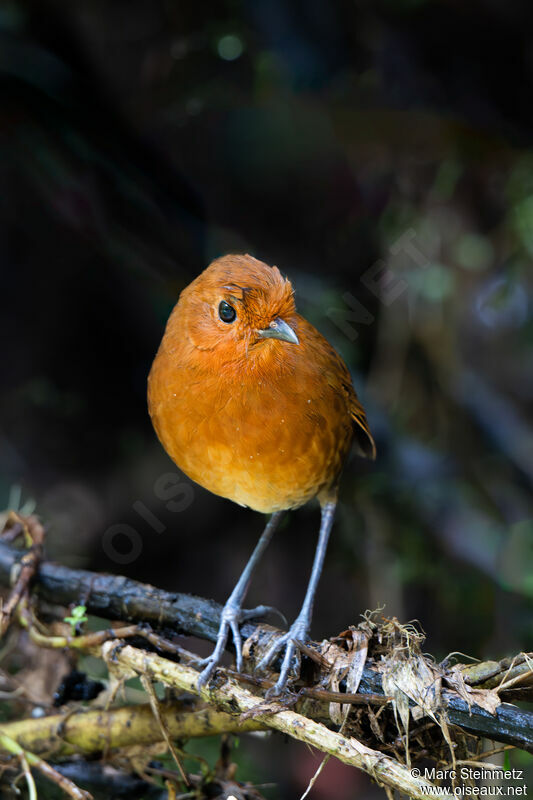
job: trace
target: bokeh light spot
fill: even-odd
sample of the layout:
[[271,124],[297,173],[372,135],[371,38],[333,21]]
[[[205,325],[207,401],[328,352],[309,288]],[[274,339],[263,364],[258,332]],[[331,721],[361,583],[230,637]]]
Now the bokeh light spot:
[[485,326],[489,328],[517,328],[526,321],[528,314],[528,300],[526,292],[521,283],[504,276],[490,281],[481,290],[476,299],[475,306],[478,316]]
[[221,59],[228,61],[233,61],[239,58],[242,54],[244,48],[242,40],[237,36],[233,34],[227,34],[220,38],[217,45],[217,52]]
[[490,266],[493,259],[493,248],[491,242],[486,238],[478,234],[472,233],[466,233],[459,238],[457,242],[455,256],[459,265],[469,270],[476,271],[480,271]]
[[425,300],[436,302],[441,301],[450,296],[454,289],[455,283],[453,274],[450,268],[444,265],[437,263],[433,263],[423,270],[421,269],[411,273],[408,278],[409,285],[417,291]]

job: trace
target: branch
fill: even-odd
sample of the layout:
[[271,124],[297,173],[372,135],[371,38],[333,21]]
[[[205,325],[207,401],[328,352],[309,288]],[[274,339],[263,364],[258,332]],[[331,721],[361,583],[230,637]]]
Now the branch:
[[[185,594],[167,592],[123,577],[70,569],[61,565],[45,561],[40,564],[35,580],[37,594],[45,601],[65,605],[79,603],[80,597],[90,613],[107,619],[149,623],[159,630],[169,630],[215,642],[222,607],[210,600]],[[470,708],[466,701],[454,694],[443,692],[445,708],[450,723],[460,726],[474,735],[513,745],[533,753],[533,713],[505,703],[501,704],[493,715],[475,705]],[[23,558],[24,553],[0,541],[0,584],[9,585],[13,567]],[[380,673],[367,664],[364,669],[358,691],[362,695],[384,695]],[[240,626],[243,637],[260,639],[263,634],[261,626],[248,622]],[[500,674],[508,680],[513,674],[504,660],[500,668]],[[517,658],[514,669],[518,671],[524,669]],[[492,676],[496,670],[492,663]]]
[[[46,561],[41,563],[36,579],[37,594],[48,602],[67,606],[83,599],[89,613],[108,619],[147,622],[159,629],[171,628],[174,633],[182,633],[215,642],[220,620],[221,607],[212,601],[186,594],[168,592],[124,577],[73,569],[51,562]],[[24,553],[0,541],[0,583],[9,587],[13,568],[24,558]],[[241,627],[245,637],[251,635],[255,629],[254,625],[247,623]]]
[[[216,682],[216,686],[198,688],[198,671],[181,664],[177,664],[161,657],[115,641],[105,643],[102,647],[102,656],[128,675],[133,671],[140,676],[147,676],[154,681],[160,681],[165,685],[200,695],[205,701],[236,715],[253,715],[253,720],[288,735],[337,758],[347,764],[363,770],[379,783],[400,791],[417,800],[429,797],[434,786],[424,779],[415,777],[409,768],[382,752],[371,749],[353,738],[344,736],[329,729],[324,725],[283,707],[282,703],[264,703],[262,699],[231,680],[224,677],[220,670],[221,680]],[[453,796],[442,793],[444,798]]]
[[[0,725],[0,732],[16,742],[25,750],[54,759],[80,753],[95,755],[110,749],[138,745],[146,746],[161,742],[162,750],[166,749],[160,725],[154,716],[151,704],[129,705],[116,709],[83,711],[67,716],[61,714],[7,723]],[[242,721],[234,715],[208,707],[195,711],[184,711],[181,702],[160,703],[161,718],[173,739],[182,740],[226,733],[240,733],[267,729],[264,724],[252,719]]]

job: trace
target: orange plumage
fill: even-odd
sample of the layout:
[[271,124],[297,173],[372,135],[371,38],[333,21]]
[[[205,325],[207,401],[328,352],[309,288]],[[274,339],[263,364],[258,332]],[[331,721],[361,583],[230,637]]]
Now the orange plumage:
[[149,409],[158,437],[172,459],[190,478],[212,492],[266,514],[297,507],[317,496],[323,508],[335,502],[338,479],[353,441],[361,454],[374,458],[375,448],[363,408],[358,400],[346,365],[325,338],[296,311],[291,283],[276,269],[248,255],[229,255],[216,260],[183,291],[172,313],[149,377]]
[[[291,283],[283,278],[278,270],[247,256],[227,256],[216,261],[183,291],[172,313],[149,377],[149,409],[157,434],[171,458],[193,480],[214,493],[265,513],[300,506],[315,496],[325,499],[334,489],[354,435],[361,451],[368,456],[375,452],[363,409],[357,398],[347,368],[333,348],[313,326],[296,313]],[[273,338],[260,339],[255,331],[268,329],[270,322],[279,317],[294,329],[300,346]],[[219,319],[217,309],[221,300],[234,305],[238,315],[232,326]]]

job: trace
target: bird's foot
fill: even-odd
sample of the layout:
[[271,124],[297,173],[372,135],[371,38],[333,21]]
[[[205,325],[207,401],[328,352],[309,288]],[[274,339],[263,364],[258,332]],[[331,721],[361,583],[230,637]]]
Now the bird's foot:
[[284,625],[288,625],[287,620],[283,613],[276,608],[271,606],[260,605],[252,609],[245,609],[241,610],[240,623],[253,619],[261,620],[269,614],[277,615],[280,618]]
[[307,642],[310,624],[309,619],[303,616],[299,616],[292,625],[288,632],[277,638],[268,649],[256,667],[259,672],[270,666],[280,651],[285,648],[284,654],[278,679],[274,686],[269,689],[266,694],[267,699],[278,696],[284,692],[291,674],[298,677],[300,668],[300,652],[296,642]]
[[206,685],[221,661],[230,631],[232,635],[235,649],[236,667],[237,672],[241,672],[243,663],[242,648],[242,639],[239,627],[244,621],[261,618],[270,613],[277,614],[286,623],[285,617],[275,607],[261,605],[251,609],[241,609],[239,604],[229,598],[223,608],[215,648],[210,656],[197,662],[197,666],[204,668],[200,674],[197,684],[199,689]]

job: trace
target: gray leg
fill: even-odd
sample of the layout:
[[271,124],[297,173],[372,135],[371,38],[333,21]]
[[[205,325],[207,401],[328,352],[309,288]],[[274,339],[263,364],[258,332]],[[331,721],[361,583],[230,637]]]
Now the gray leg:
[[311,574],[302,608],[298,616],[288,632],[274,642],[257,666],[258,671],[264,669],[270,665],[280,650],[285,646],[285,652],[278,680],[273,688],[269,691],[269,695],[275,695],[280,693],[285,689],[289,675],[297,650],[293,640],[304,642],[308,639],[311,621],[315,593],[322,569],[337,502],[328,502],[321,508],[321,525]]
[[237,672],[242,670],[242,642],[239,627],[240,622],[253,617],[261,616],[272,609],[267,606],[260,606],[253,610],[242,611],[241,606],[249,587],[250,581],[253,573],[272,537],[283,514],[283,510],[272,514],[247,564],[223,609],[216,643],[213,654],[199,663],[205,666],[198,679],[198,686],[201,687],[207,683],[221,660],[230,630],[232,634],[236,652],[236,662]]

